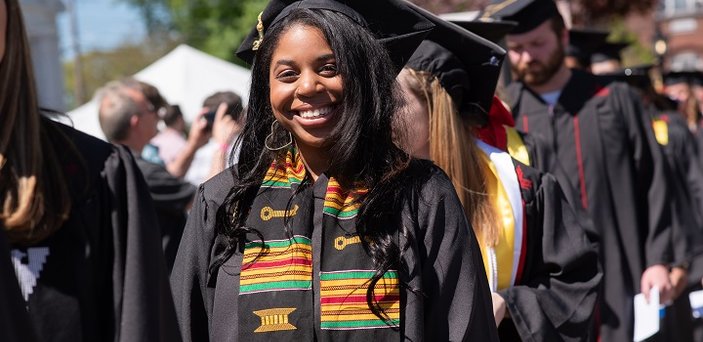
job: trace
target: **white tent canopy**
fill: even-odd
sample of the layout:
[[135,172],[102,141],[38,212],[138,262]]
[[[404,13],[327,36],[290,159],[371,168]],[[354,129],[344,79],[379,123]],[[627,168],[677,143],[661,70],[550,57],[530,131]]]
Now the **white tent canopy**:
[[[179,105],[187,121],[192,121],[200,111],[203,100],[208,96],[218,91],[232,91],[240,95],[246,104],[248,98],[250,79],[250,70],[209,55],[186,45],[180,45],[168,54],[134,75],[136,79],[149,83],[157,87],[166,100],[170,103]],[[68,113],[73,122],[75,128],[104,140],[105,138],[99,124],[97,103],[93,100],[73,110]]]

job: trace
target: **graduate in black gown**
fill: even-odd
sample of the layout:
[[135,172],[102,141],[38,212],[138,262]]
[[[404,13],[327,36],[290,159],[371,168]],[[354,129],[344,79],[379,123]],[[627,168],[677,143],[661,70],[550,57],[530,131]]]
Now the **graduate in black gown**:
[[540,172],[511,158],[506,151],[476,140],[472,131],[488,122],[488,113],[496,103],[492,91],[498,78],[501,63],[490,63],[491,59],[502,59],[505,50],[459,27],[443,21],[426,12],[422,12],[437,26],[415,52],[398,78],[409,102],[419,104],[406,108],[407,126],[414,156],[431,160],[447,171],[454,184],[479,241],[493,299],[494,314],[501,341],[575,341],[588,339],[597,292],[601,277],[597,256],[554,177]]
[[[3,38],[4,53],[0,65],[1,94],[0,99],[0,189],[3,205],[0,217],[0,226],[10,245],[10,261],[17,276],[7,276],[7,263],[2,263],[1,288],[13,291],[18,284],[24,306],[18,313],[16,307],[3,305],[4,315],[11,314],[19,320],[26,314],[32,326],[19,339],[31,341],[32,336],[41,341],[176,341],[180,339],[154,212],[145,183],[131,155],[125,148],[113,146],[46,118],[38,107],[29,51],[18,1],[6,0],[0,4],[7,29]],[[13,340],[12,330],[0,330],[0,341]]]
[[623,84],[615,82],[604,85],[597,77],[577,70],[570,70],[564,64],[564,48],[568,43],[568,35],[554,2],[550,0],[526,0],[512,2],[506,6],[497,5],[488,9],[498,18],[519,22],[518,26],[506,39],[512,69],[517,79],[506,91],[518,129],[542,136],[550,142],[554,157],[551,165],[537,166],[554,174],[561,184],[577,189],[578,203],[590,213],[600,238],[600,252],[604,273],[604,286],[596,318],[599,325],[599,336],[602,341],[625,341],[633,338],[633,297],[642,291],[646,296],[653,287],[659,288],[661,301],[666,302],[671,298],[672,288],[668,275],[668,268],[671,257],[671,221],[666,163],[652,131],[650,122],[644,118],[640,101],[630,88]]
[[246,123],[240,139],[242,146],[238,165],[228,169],[201,185],[186,227],[171,278],[183,338],[188,341],[261,341],[280,340],[313,341],[451,340],[498,341],[479,247],[448,177],[428,161],[415,160],[395,145],[391,127],[400,100],[395,80],[397,73],[433,25],[401,1],[336,1],[329,0],[271,1],[264,10],[256,27],[240,47],[238,55],[253,65],[251,94]]
[[[701,215],[703,208],[701,200],[703,196],[703,170],[698,166],[699,153],[694,136],[688,128],[684,116],[678,111],[676,102],[655,92],[649,75],[652,64],[626,68],[619,72],[602,76],[627,83],[637,90],[643,100],[645,118],[651,120],[656,139],[663,151],[672,175],[670,182],[672,190],[672,200],[670,204],[672,215],[672,243],[673,255],[670,276],[674,289],[673,304],[667,307],[661,331],[657,336],[658,341],[693,341],[691,308],[688,295],[691,290],[699,289],[701,280],[700,264],[703,233]],[[693,264],[693,273],[688,271]]]

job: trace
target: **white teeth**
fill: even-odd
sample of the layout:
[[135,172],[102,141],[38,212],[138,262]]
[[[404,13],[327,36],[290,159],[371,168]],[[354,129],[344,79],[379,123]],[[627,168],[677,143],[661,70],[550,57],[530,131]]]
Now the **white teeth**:
[[329,107],[325,107],[306,111],[300,111],[299,113],[301,117],[306,118],[315,118],[324,116],[330,112],[331,112],[332,108],[328,106]]

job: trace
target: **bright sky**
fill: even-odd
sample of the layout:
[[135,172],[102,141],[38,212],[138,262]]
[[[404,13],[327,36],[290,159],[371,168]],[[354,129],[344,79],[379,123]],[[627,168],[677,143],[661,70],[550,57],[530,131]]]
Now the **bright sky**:
[[[145,26],[137,10],[118,0],[74,0],[77,11],[80,47],[83,53],[94,50],[108,50],[126,41],[140,41],[146,34]],[[57,18],[58,29],[60,41],[60,48],[64,59],[73,57],[72,44],[68,11],[64,11]]]

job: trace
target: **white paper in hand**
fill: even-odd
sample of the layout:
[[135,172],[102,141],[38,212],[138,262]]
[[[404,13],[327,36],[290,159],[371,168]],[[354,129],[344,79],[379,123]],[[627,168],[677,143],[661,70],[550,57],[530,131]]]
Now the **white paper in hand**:
[[659,331],[660,327],[660,321],[659,310],[660,306],[659,301],[659,291],[658,287],[655,287],[650,290],[649,297],[649,302],[647,302],[643,294],[639,294],[634,297],[634,309],[635,313],[634,332],[634,341],[637,342],[642,341],[650,337]]

